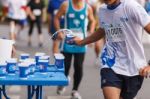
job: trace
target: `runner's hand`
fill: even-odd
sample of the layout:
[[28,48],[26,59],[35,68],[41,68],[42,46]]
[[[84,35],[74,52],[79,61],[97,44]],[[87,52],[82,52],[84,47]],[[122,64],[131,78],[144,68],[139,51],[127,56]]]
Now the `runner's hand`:
[[140,69],[139,73],[141,74],[139,75],[146,77],[146,78],[150,77],[150,66],[147,66],[142,69]]
[[81,43],[82,39],[78,37],[74,37],[74,38],[66,42],[69,44],[75,44],[81,46]]
[[31,19],[32,21],[36,20],[36,17],[33,15],[31,15]]
[[52,39],[54,40],[58,39],[56,40],[63,40],[65,38],[65,34],[63,32],[59,32],[57,33],[52,35]]

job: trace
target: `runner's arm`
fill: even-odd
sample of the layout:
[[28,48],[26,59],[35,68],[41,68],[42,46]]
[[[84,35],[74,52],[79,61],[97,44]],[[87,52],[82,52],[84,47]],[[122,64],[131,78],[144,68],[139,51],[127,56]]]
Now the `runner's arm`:
[[149,24],[144,27],[144,29],[148,32],[146,33],[150,34],[150,22]]
[[62,16],[66,13],[67,7],[68,5],[67,4],[69,3],[65,2],[64,2],[59,9],[54,18],[54,24],[56,31],[60,29],[60,22],[59,21]]
[[88,7],[88,17],[90,25],[89,28],[90,26],[90,31],[88,32],[93,33],[95,29],[96,23],[93,12],[92,8],[89,6]]
[[79,38],[75,37],[74,40],[76,44],[80,46],[84,46],[84,45],[92,43],[97,41],[105,36],[105,32],[104,29],[100,28],[99,29],[86,38],[82,40]]
[[[60,28],[60,21],[59,20],[61,17],[62,16],[65,14],[67,7],[67,2],[64,2],[61,6],[54,18],[54,26],[57,32]],[[60,41],[61,40],[57,39],[53,41],[53,53],[59,53],[59,49]],[[61,33],[59,33],[58,38],[63,38],[63,34]]]

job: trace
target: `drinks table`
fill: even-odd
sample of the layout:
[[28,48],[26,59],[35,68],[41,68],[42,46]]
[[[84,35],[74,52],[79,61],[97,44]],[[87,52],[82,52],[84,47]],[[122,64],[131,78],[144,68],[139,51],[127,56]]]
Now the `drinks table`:
[[0,99],[2,99],[2,96],[3,94],[6,99],[12,99],[7,96],[7,95],[5,86],[8,85],[18,85],[27,86],[27,99],[32,99],[34,95],[36,95],[36,99],[42,99],[42,94],[43,92],[42,87],[45,86],[67,86],[68,84],[68,80],[66,76],[64,75],[63,70],[64,69],[60,69],[60,70],[55,67],[56,66],[51,65],[50,67],[49,65],[48,72],[43,73],[39,72],[34,73],[34,75],[29,75],[28,78],[24,79],[20,78],[18,73],[14,74],[15,75],[11,75],[9,74],[4,77],[6,78],[0,78],[0,86],[1,84],[0,91]]

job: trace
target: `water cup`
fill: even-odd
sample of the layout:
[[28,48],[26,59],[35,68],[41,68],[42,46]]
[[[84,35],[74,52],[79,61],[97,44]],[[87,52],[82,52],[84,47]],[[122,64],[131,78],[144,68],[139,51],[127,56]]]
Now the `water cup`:
[[66,34],[65,42],[69,44],[74,44],[74,42],[70,40],[74,40],[73,39],[75,36],[71,34]]
[[7,62],[6,70],[8,73],[9,74],[15,74],[17,69],[17,59],[13,58],[11,59],[9,59],[5,62]]
[[33,75],[35,72],[36,63],[33,61],[32,60],[29,64],[29,69],[28,67],[29,75]]
[[31,62],[29,68],[29,74],[32,75],[35,73],[36,68],[34,67],[36,67],[36,63],[35,62]]
[[64,67],[64,58],[63,54],[59,53],[55,54],[54,53],[55,61],[55,66],[59,69],[65,68]]
[[31,56],[27,53],[24,53],[20,55],[20,59],[23,60],[27,59]]
[[18,63],[19,71],[19,77],[22,79],[27,79],[29,71],[29,69],[28,69],[30,64],[28,63],[20,63],[19,65]]
[[0,78],[6,77],[5,76],[7,72],[6,71],[6,69],[7,63],[5,62],[0,62]]
[[28,67],[29,73],[30,74],[32,75],[35,71],[35,64],[36,66],[35,59],[33,58],[30,58],[26,59],[22,62],[30,64],[29,65],[29,69]]
[[39,62],[39,71],[45,73],[43,72],[47,72],[47,68],[49,64],[49,61],[47,60],[39,60],[38,64]]
[[35,57],[36,65],[38,65],[38,61],[40,57],[45,55],[45,53],[39,53],[39,52],[35,54]]
[[39,56],[39,60],[48,60],[49,61],[50,60],[50,56],[45,55],[40,57]]

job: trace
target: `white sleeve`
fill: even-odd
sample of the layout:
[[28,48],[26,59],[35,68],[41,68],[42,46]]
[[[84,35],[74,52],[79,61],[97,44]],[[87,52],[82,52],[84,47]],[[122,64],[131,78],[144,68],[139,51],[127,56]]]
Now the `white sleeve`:
[[150,17],[143,7],[139,4],[135,2],[133,2],[135,3],[131,5],[131,3],[129,7],[127,7],[127,10],[128,12],[131,16],[134,21],[139,24],[143,27],[147,26],[150,22]]

